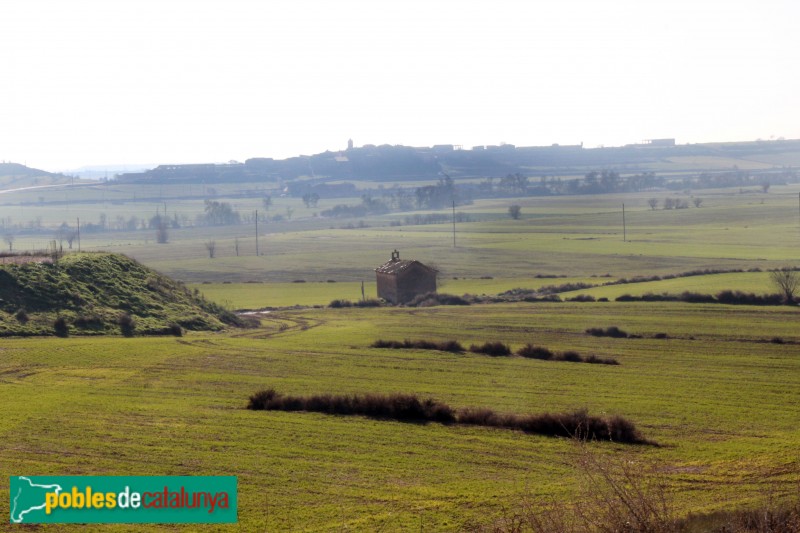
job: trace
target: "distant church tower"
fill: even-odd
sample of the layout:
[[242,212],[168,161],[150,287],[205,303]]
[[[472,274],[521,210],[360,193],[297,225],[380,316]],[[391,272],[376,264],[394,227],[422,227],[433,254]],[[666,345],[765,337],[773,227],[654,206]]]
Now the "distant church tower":
[[347,150],[352,150],[353,148],[353,140],[351,139],[349,139],[348,142]]

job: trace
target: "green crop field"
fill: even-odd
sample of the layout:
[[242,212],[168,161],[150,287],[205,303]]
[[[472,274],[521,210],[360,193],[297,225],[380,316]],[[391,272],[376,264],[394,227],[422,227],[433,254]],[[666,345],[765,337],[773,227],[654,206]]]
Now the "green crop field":
[[[603,276],[622,277],[650,274],[671,274],[703,268],[774,268],[793,263],[800,240],[797,206],[797,187],[775,187],[767,194],[710,191],[694,192],[705,199],[701,207],[677,210],[649,209],[646,194],[483,200],[458,208],[474,221],[457,224],[454,248],[451,223],[420,226],[390,224],[403,218],[403,213],[352,221],[314,217],[296,199],[280,200],[295,203],[295,218],[260,225],[259,255],[255,256],[256,246],[253,226],[187,227],[171,230],[168,245],[156,244],[153,230],[95,232],[82,235],[82,249],[123,252],[166,274],[188,282],[328,282],[368,282],[374,278],[373,269],[387,260],[392,249],[399,249],[402,257],[434,264],[441,270],[442,279],[491,277],[497,280],[531,279],[538,274],[577,277]],[[14,249],[45,248],[48,241],[40,236],[19,235]],[[510,220],[506,211],[513,202],[522,206],[522,220]],[[192,218],[203,210],[199,199],[187,213]],[[210,258],[205,245],[212,240],[216,245],[216,257]],[[623,236],[621,204],[626,203],[626,232]],[[657,193],[660,200],[675,193]],[[114,220],[113,210],[108,212],[108,219]]]
[[[3,442],[0,465],[9,474],[236,475],[239,479],[239,525],[206,530],[404,530],[457,530],[476,523],[488,524],[529,497],[575,498],[579,476],[569,459],[578,451],[570,441],[486,428],[413,424],[317,414],[247,411],[244,407],[250,394],[267,386],[291,394],[323,393],[404,392],[433,397],[454,406],[483,406],[510,413],[558,412],[588,407],[590,413],[625,415],[662,448],[591,444],[592,453],[657,464],[668,482],[670,499],[681,515],[762,503],[767,488],[776,499],[795,493],[799,481],[796,406],[800,400],[799,310],[785,307],[762,309],[681,304],[488,304],[459,308],[282,311],[265,315],[261,330],[213,334],[193,334],[179,339],[135,338],[6,339],[0,349],[0,397],[6,414],[0,422]],[[619,367],[413,350],[403,351],[369,348],[378,339],[455,339],[465,344],[499,339],[515,348],[527,343],[618,358]],[[594,338],[583,333],[586,328],[612,325],[643,338],[629,339]],[[135,530],[127,526],[102,527],[97,530]],[[780,336],[785,344],[767,342]],[[6,488],[0,501],[9,502]]]
[[[549,197],[483,199],[457,208],[471,221],[457,223],[454,247],[452,223],[409,225],[403,212],[357,219],[326,219],[317,212],[338,203],[358,203],[359,199],[324,200],[317,209],[306,208],[298,198],[276,198],[269,214],[294,215],[259,225],[258,256],[253,224],[207,227],[190,224],[170,230],[168,244],[156,244],[154,230],[100,230],[82,234],[81,249],[120,252],[183,282],[228,309],[278,308],[261,315],[261,327],[172,337],[3,338],[0,344],[0,398],[5,416],[0,419],[0,467],[10,475],[236,475],[239,479],[239,525],[171,530],[242,531],[456,531],[491,525],[533,501],[575,501],[585,497],[576,457],[584,452],[575,442],[496,429],[405,423],[307,413],[246,411],[248,396],[269,386],[287,394],[340,393],[412,393],[460,407],[486,407],[502,413],[529,414],[589,409],[590,414],[624,416],[661,447],[590,443],[587,450],[601,459],[652,467],[664,477],[668,498],[679,516],[757,506],[796,497],[800,484],[798,410],[800,403],[800,310],[795,306],[764,307],[640,302],[495,303],[461,307],[325,309],[332,299],[355,300],[376,297],[374,269],[389,259],[392,250],[438,268],[440,293],[483,295],[578,282],[595,286],[559,294],[564,299],[584,293],[611,299],[623,294],[738,291],[771,294],[768,269],[799,265],[798,185],[775,185],[767,192],[743,189]],[[195,220],[209,191],[153,186],[85,187],[94,203],[75,203],[79,192],[55,189],[3,195],[0,214],[3,223],[40,218],[45,227],[81,217],[81,223],[150,216],[160,207]],[[369,347],[376,340],[456,340],[465,345],[501,340],[516,350],[529,342],[556,351],[617,358],[618,366]],[[220,185],[214,198],[234,203],[242,213],[258,209],[268,189],[254,189],[248,198],[237,188]],[[677,274],[699,269],[760,270],[601,286],[621,278]],[[46,248],[49,234],[34,231],[17,234],[13,249]],[[617,326],[636,338],[590,337],[585,329]],[[688,209],[649,209],[648,198],[687,200]],[[8,502],[8,484],[0,485],[0,513]],[[95,530],[140,531],[148,528],[120,525]],[[520,221],[507,216],[511,204],[521,205]],[[207,243],[214,241],[217,254],[209,258]]]
[[614,299],[625,294],[639,296],[650,293],[655,294],[679,294],[686,291],[713,295],[726,290],[739,291],[757,294],[767,294],[777,292],[772,284],[768,272],[748,272],[746,273],[728,273],[683,277],[664,280],[596,287],[561,293],[561,298],[569,298],[584,294],[590,295],[596,298],[603,298]]
[[[310,283],[218,283],[190,284],[189,288],[199,290],[205,297],[231,309],[258,309],[270,307],[311,306],[327,305],[335,299],[355,301],[361,300],[361,282],[314,282]],[[515,288],[538,289],[544,286],[578,282],[592,284],[598,284],[609,280],[594,278],[482,279],[440,279],[438,286],[439,292],[461,295],[495,295]],[[367,299],[377,298],[377,290],[375,280],[371,279],[364,283],[364,294]]]

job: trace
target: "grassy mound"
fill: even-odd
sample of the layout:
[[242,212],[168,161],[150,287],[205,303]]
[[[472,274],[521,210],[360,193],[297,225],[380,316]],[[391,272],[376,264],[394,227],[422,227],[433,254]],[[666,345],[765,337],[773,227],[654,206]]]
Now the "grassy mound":
[[0,335],[103,334],[179,334],[181,329],[196,330],[219,330],[228,325],[241,325],[239,318],[216,304],[207,301],[181,284],[154,271],[125,256],[107,253],[80,253],[68,255],[53,263],[0,264]]

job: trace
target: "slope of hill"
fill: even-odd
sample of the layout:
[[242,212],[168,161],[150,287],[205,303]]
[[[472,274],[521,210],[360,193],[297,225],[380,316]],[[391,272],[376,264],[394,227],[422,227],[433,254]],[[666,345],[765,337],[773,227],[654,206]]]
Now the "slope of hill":
[[12,189],[71,183],[72,179],[68,176],[61,174],[51,173],[46,171],[28,167],[17,163],[0,163],[0,189]]
[[54,262],[34,262],[0,265],[0,335],[49,335],[55,333],[54,324],[58,318],[64,318],[70,333],[89,334],[118,333],[127,327],[129,334],[178,334],[181,328],[192,330],[219,330],[228,325],[241,325],[238,317],[192,292],[181,284],[150,269],[125,256],[107,253],[79,253],[65,256]]

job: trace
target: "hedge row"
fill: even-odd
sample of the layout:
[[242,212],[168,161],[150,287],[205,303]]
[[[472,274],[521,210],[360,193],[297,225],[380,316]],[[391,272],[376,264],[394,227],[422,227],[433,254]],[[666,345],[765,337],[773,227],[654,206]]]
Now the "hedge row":
[[358,415],[379,419],[423,423],[432,422],[481,426],[517,430],[532,434],[574,438],[585,440],[600,440],[631,444],[656,444],[643,437],[632,422],[618,416],[604,418],[589,415],[585,409],[570,413],[529,415],[501,414],[487,408],[466,408],[456,410],[446,404],[430,398],[424,399],[408,394],[382,395],[378,394],[348,395],[321,394],[303,397],[284,395],[271,388],[254,393],[250,398],[247,408],[253,410],[303,411],[337,415]]
[[[574,362],[596,364],[618,365],[620,364],[615,358],[604,358],[593,355],[584,356],[574,351],[569,351],[558,353],[552,351],[544,347],[528,344],[513,352],[508,344],[496,341],[494,342],[486,342],[480,345],[472,344],[469,348],[470,352],[488,355],[494,357],[501,357],[515,355],[526,358],[554,361]],[[463,347],[459,342],[454,340],[444,341],[413,340],[396,341],[379,339],[372,343],[371,347],[377,348],[435,350],[456,353],[460,353],[465,351]]]

